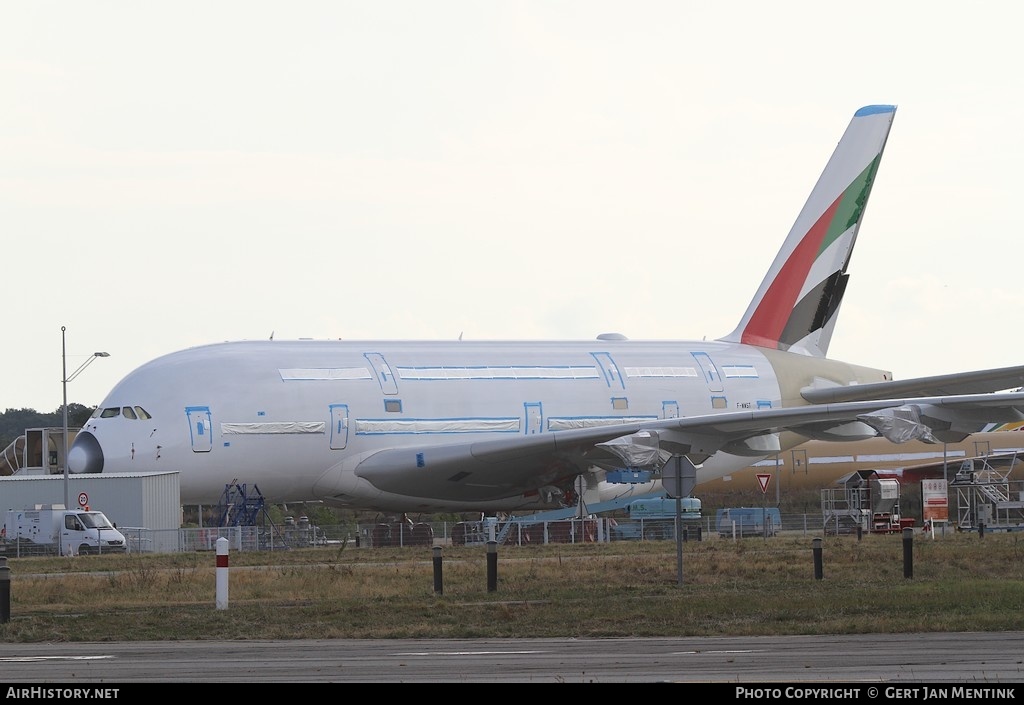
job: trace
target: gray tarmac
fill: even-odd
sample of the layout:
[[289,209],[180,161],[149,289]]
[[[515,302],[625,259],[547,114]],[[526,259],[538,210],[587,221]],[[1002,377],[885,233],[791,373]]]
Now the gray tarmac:
[[[750,637],[572,639],[193,641],[34,644],[0,643],[0,684],[9,689],[15,684],[72,684],[215,683],[611,683],[843,684],[865,689],[858,697],[900,698],[884,684],[956,684],[982,690],[1024,683],[1024,632],[822,635]],[[870,696],[866,689],[878,683],[880,695]],[[1024,700],[1024,688],[1014,695]]]

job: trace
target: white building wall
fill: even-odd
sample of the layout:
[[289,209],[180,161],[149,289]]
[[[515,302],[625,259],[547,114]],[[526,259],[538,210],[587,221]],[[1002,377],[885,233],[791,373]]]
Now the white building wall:
[[[153,473],[70,475],[68,484],[71,507],[80,506],[83,502],[92,509],[101,511],[127,536],[131,550],[133,540],[146,532],[132,530],[152,530],[166,546],[154,546],[148,538],[143,549],[149,551],[173,551],[178,549],[176,531],[181,525],[180,481],[178,472]],[[64,475],[42,475],[22,477],[0,477],[0,514],[12,509],[31,509],[37,504],[64,504]]]

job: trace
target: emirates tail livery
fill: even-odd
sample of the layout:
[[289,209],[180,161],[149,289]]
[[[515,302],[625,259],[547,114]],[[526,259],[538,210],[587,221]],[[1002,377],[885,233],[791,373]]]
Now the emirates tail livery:
[[400,512],[501,511],[563,508],[579,502],[579,489],[633,473],[657,479],[694,474],[696,484],[724,476],[811,439],[841,441],[880,436],[899,442],[916,438],[936,442],[959,440],[991,423],[1024,421],[1024,393],[997,393],[1024,385],[1024,366],[897,381],[888,372],[827,358],[848,278],[847,269],[895,113],[894,105],[872,105],[857,110],[736,329],[714,341],[638,341],[611,334],[584,341],[238,341],[199,346],[162,356],[137,368],[114,387],[75,440],[67,462],[72,473],[179,472],[183,504],[215,503],[233,482],[255,485],[268,502],[321,501],[331,506]]

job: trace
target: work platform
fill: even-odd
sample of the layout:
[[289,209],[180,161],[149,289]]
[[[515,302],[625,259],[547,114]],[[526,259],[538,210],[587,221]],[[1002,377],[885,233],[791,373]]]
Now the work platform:
[[914,525],[915,519],[903,517],[900,510],[900,485],[899,480],[875,477],[874,471],[855,471],[837,481],[838,487],[821,490],[823,527],[826,534],[850,533],[859,529],[864,532],[883,533],[894,533]]
[[[873,471],[857,471],[837,481],[838,487],[821,490],[821,500],[824,532],[834,534],[849,533],[858,529],[875,533],[895,533],[917,524],[917,517],[904,517],[900,511],[901,493],[907,501],[920,498],[923,482],[938,483],[940,496],[922,500],[921,505],[932,507],[935,502],[941,505],[941,518],[934,518],[935,522],[954,520],[956,530],[972,530],[1009,531],[1024,530],[1024,481],[1012,481],[1008,478],[1019,461],[1016,454],[966,459],[957,467],[950,467],[951,480],[940,479],[905,482],[877,477]],[[919,497],[906,497],[909,492],[917,492]],[[925,510],[924,523],[930,520]],[[955,519],[951,516],[955,506]]]
[[[64,431],[62,427],[29,428],[24,433],[9,444],[0,454],[0,476],[30,476],[63,474],[64,452]],[[67,448],[71,447],[80,428],[68,428]]]
[[1008,479],[1014,465],[1007,467],[996,466],[981,459],[964,460],[951,483],[951,488],[954,492],[957,511],[957,530],[978,530],[981,526],[987,531],[1013,531],[1024,530],[1024,481],[1012,481]]

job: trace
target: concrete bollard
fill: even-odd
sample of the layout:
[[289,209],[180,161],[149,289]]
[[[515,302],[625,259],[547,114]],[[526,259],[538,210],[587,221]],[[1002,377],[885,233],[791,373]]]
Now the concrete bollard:
[[913,577],[913,555],[912,551],[913,537],[913,528],[903,528],[903,547],[904,577],[909,579]]
[[434,586],[434,592],[439,595],[443,593],[442,568],[442,550],[440,546],[435,546],[433,549],[433,564]]
[[822,548],[822,538],[814,538],[812,544],[813,548],[812,549],[814,565],[814,578],[820,581],[823,577]]
[[497,541],[488,541],[487,546],[487,588],[488,592],[495,592],[497,584]]
[[10,569],[7,565],[7,558],[0,555],[0,623],[6,623],[10,621],[11,612],[10,608],[11,592],[11,573]]
[[228,539],[224,537],[219,537],[216,542],[216,608],[220,611],[228,608],[228,597],[229,543]]

